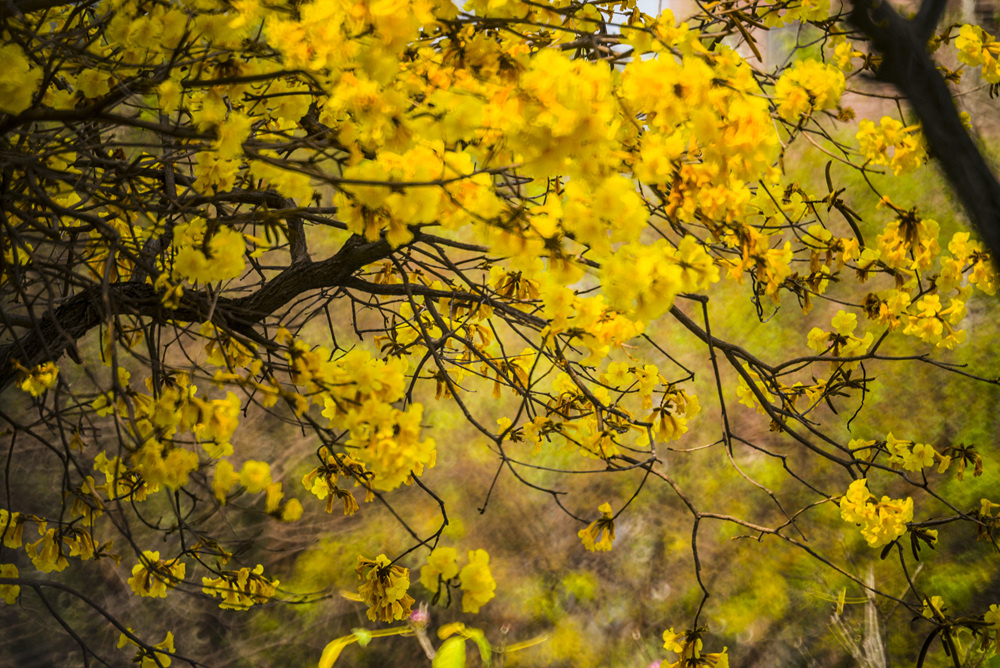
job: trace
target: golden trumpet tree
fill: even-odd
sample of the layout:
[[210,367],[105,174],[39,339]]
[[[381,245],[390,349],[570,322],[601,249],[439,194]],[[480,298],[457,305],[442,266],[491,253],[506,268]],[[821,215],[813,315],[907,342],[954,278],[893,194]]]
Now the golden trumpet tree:
[[[662,666],[727,665],[729,657],[703,608],[712,588],[699,559],[699,532],[714,522],[799,555],[815,568],[844,576],[859,593],[912,610],[927,642],[905,656],[922,662],[935,651],[970,663],[997,652],[997,605],[950,610],[914,577],[915,561],[934,569],[933,545],[946,533],[995,541],[1000,497],[963,501],[952,480],[998,474],[972,445],[916,434],[866,433],[851,427],[877,382],[871,368],[935,369],[972,383],[997,384],[989,374],[957,366],[971,300],[998,287],[989,251],[998,230],[996,184],[952,103],[950,85],[977,79],[995,94],[1000,43],[977,25],[940,24],[943,3],[930,2],[907,21],[886,5],[836,6],[824,0],[704,4],[689,17],[645,14],[635,1],[406,0],[12,0],[0,9],[0,388],[4,393],[4,494],[0,494],[0,593],[12,620],[27,597],[40,600],[75,642],[82,663],[135,659],[144,666],[201,663],[172,630],[132,630],[129,608],[110,609],[72,579],[99,572],[151,610],[178,596],[209,599],[227,616],[319,599],[282,586],[283,573],[252,558],[255,536],[236,525],[248,514],[285,527],[287,536],[314,510],[361,518],[384,505],[407,530],[410,544],[351,555],[355,598],[371,623],[400,623],[440,665],[463,665],[466,638],[479,644],[483,662],[499,662],[516,647],[494,647],[473,629],[449,627],[436,651],[417,601],[455,602],[470,616],[505,594],[485,546],[453,541],[445,532],[452,509],[425,479],[459,474],[462,458],[440,447],[457,421],[497,471],[557,505],[580,551],[615,551],[634,501],[655,484],[674,493],[688,513],[687,548],[700,595],[684,619],[654,620]],[[771,503],[770,511],[741,515],[709,510],[665,461],[702,448]],[[876,181],[924,171],[936,156],[988,243],[935,221],[936,214],[880,194]],[[712,331],[737,299],[752,304],[764,340],[778,310],[796,333],[778,351],[759,340],[727,340]],[[581,474],[637,480],[632,495],[568,500],[555,481]],[[312,445],[309,459],[291,462],[252,426],[266,420],[288,422]],[[858,561],[882,557],[898,571],[904,591],[881,589]],[[321,662],[330,666],[345,646],[397,631],[357,631],[328,645]],[[100,619],[111,637],[78,634],[70,608]],[[741,465],[747,456],[774,460],[779,476],[759,481]],[[810,533],[839,531],[860,557],[810,541]],[[786,166],[826,163],[826,178],[800,183]],[[405,516],[415,503],[438,519],[412,526]],[[869,102],[896,95],[892,82],[913,108]],[[849,201],[868,197],[880,205],[864,216]],[[677,353],[681,335],[697,340],[696,352]],[[749,431],[754,409],[770,432]],[[776,479],[797,486],[786,499]]]

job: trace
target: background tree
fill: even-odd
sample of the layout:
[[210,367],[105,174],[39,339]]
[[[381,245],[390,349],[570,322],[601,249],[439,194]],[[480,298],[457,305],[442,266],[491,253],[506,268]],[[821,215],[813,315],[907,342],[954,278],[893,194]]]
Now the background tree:
[[[996,360],[958,358],[974,292],[995,293],[996,280],[987,251],[951,219],[936,220],[888,190],[929,178],[923,134],[900,105],[884,112],[863,98],[874,75],[895,82],[916,101],[880,7],[845,14],[827,3],[711,4],[680,25],[669,11],[651,18],[630,2],[540,3],[472,0],[463,11],[448,2],[113,2],[12,3],[4,7],[0,67],[2,290],[0,373],[6,436],[0,589],[14,626],[44,613],[62,627],[82,661],[117,662],[115,643],[145,665],[222,663],[214,638],[280,626],[347,593],[367,625],[328,644],[321,660],[381,635],[416,635],[415,656],[457,657],[471,640],[487,662],[514,661],[531,641],[446,625],[432,642],[417,601],[446,605],[465,621],[508,591],[495,552],[538,553],[556,540],[511,516],[525,491],[558,508],[580,562],[552,561],[563,591],[591,602],[603,580],[628,581],[589,555],[649,540],[641,526],[673,536],[639,561],[691,581],[679,618],[667,619],[651,587],[649,607],[633,629],[644,658],[670,665],[725,665],[730,642],[738,662],[775,661],[717,620],[737,619],[737,580],[717,578],[718,537],[741,538],[737,553],[754,581],[753,612],[786,615],[793,577],[818,578],[829,593],[846,653],[877,665],[886,652],[923,664],[933,654],[972,666],[997,652],[995,455],[978,451],[966,433],[993,439],[989,426],[947,429],[956,411],[995,400]],[[948,79],[1000,80],[998,42],[975,25],[937,26],[941,6],[928,4],[907,35],[943,48]],[[978,596],[946,598],[916,574],[934,568],[936,546],[945,571],[959,551],[986,574]],[[976,401],[949,393],[916,414],[890,392],[932,373],[978,386]],[[857,643],[843,607],[902,610],[918,621],[886,646],[874,621]],[[499,507],[502,538],[487,546],[459,532],[465,507]],[[548,662],[628,661],[620,654],[587,658],[556,633]],[[649,499],[673,506],[685,523],[646,519]],[[466,464],[486,460],[493,473],[470,487]],[[559,602],[536,592],[526,597],[542,617]],[[319,646],[295,650],[312,662],[336,633],[326,628]],[[21,657],[39,650],[37,642],[12,641]],[[758,412],[761,424],[738,414],[738,403]],[[882,117],[856,122],[854,106]],[[402,529],[387,530],[378,506]],[[324,512],[351,518],[330,526]],[[983,160],[974,171],[991,188]]]

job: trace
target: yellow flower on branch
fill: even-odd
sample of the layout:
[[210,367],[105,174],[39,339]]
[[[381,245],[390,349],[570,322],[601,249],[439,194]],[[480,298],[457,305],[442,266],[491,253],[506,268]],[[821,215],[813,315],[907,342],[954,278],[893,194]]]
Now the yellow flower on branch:
[[410,615],[414,599],[407,592],[410,582],[408,569],[392,564],[384,554],[380,554],[374,561],[359,555],[356,573],[361,583],[357,589],[362,601],[368,604],[367,616],[372,621],[382,621],[389,622],[402,619]]
[[871,547],[879,547],[889,544],[908,530],[906,524],[913,520],[913,498],[899,499],[891,499],[885,495],[877,503],[867,487],[867,480],[863,478],[851,483],[846,494],[840,500],[841,515],[845,521],[857,524],[861,529],[861,533]]
[[486,550],[478,549],[468,552],[469,563],[460,570],[459,577],[463,592],[462,605],[463,612],[470,613],[478,613],[481,607],[495,596],[496,583],[489,568],[489,556]]
[[610,551],[615,537],[615,529],[612,509],[609,503],[605,503],[598,507],[601,517],[577,533],[587,550],[592,551]]
[[437,547],[428,555],[427,564],[421,568],[420,581],[423,586],[430,591],[438,592],[441,581],[447,581],[459,574],[457,563],[457,549],[449,547]]
[[218,606],[223,609],[247,610],[256,604],[266,603],[274,595],[279,582],[278,580],[271,580],[263,575],[263,566],[259,564],[251,570],[245,567],[238,570],[221,571],[218,577],[214,578],[202,577],[203,592],[213,597],[223,599]]
[[186,565],[177,558],[170,561],[161,560],[159,551],[143,551],[140,562],[132,568],[132,575],[128,580],[128,584],[137,595],[144,597],[167,597],[167,589],[173,589],[177,582],[183,579],[186,573]]

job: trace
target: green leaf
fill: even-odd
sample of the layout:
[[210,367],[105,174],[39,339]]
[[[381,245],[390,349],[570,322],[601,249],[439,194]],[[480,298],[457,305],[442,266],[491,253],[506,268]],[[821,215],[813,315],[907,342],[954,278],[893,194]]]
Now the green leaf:
[[334,640],[327,644],[323,651],[317,668],[331,668],[338,658],[344,648],[357,640],[355,634],[351,634]]
[[453,637],[446,640],[441,646],[437,652],[432,662],[432,668],[465,668],[466,664],[466,650],[464,638],[458,637]]

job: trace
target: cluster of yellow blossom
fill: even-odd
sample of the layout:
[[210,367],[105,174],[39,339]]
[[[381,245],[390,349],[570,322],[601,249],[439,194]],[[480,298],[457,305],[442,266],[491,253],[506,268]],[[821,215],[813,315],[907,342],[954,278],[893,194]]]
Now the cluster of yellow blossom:
[[852,42],[843,35],[839,34],[827,40],[824,46],[824,50],[834,62],[839,69],[846,73],[852,72],[855,69],[851,61],[856,58],[863,58],[865,54],[856,50]]
[[729,277],[741,283],[748,272],[755,276],[758,283],[762,285],[763,293],[771,298],[775,303],[779,303],[779,290],[792,275],[791,262],[795,256],[790,241],[785,241],[783,245],[776,239],[777,231],[771,228],[760,229],[745,224],[727,238],[727,242],[741,251],[740,260],[727,260]]
[[172,269],[174,280],[183,279],[192,284],[213,282],[239,277],[245,269],[244,255],[246,246],[243,235],[234,229],[224,226],[219,226],[209,235],[208,224],[203,218],[197,217],[177,225],[173,231],[173,245],[175,253]]
[[167,653],[175,653],[174,637],[172,632],[168,631],[164,640],[154,645],[149,649],[140,645],[132,638],[136,636],[132,628],[128,628],[128,635],[124,631],[120,634],[117,646],[120,650],[130,644],[138,648],[132,663],[140,668],[168,668],[172,663],[172,659]]
[[795,123],[815,110],[833,109],[838,106],[846,85],[843,73],[838,67],[810,59],[797,62],[780,76],[775,85],[775,101],[778,113],[784,120]]
[[[440,222],[454,229],[473,220],[492,220],[504,208],[485,174],[477,174],[471,155],[464,152],[446,151],[442,141],[419,142],[399,154],[383,149],[375,159],[364,159],[344,169],[344,180],[372,185],[345,184],[333,200],[349,230],[373,240],[385,232],[387,241],[394,246],[402,245],[412,238],[411,226]],[[421,185],[401,189],[391,186],[397,183],[416,183]]]
[[[0,584],[0,596],[7,605],[13,605],[19,596],[20,592],[20,586],[13,584]],[[19,573],[15,564],[0,564],[0,578],[19,578]]]
[[[119,384],[124,390],[114,402],[111,398],[112,393],[103,394],[91,404],[100,416],[116,411],[123,416],[132,413],[134,419],[129,421],[128,427],[140,445],[131,456],[131,472],[141,476],[149,491],[156,491],[162,483],[172,489],[177,489],[187,483],[189,474],[198,468],[198,455],[175,443],[172,438],[179,432],[189,431],[194,434],[205,451],[214,458],[229,456],[233,451],[230,439],[238,423],[240,399],[230,391],[224,399],[203,399],[196,396],[197,389],[185,374],[178,374],[170,378],[160,390],[158,398],[131,389],[128,382],[129,375],[123,368],[118,367]],[[113,476],[118,479],[123,477],[121,472],[112,470],[109,477],[109,485]],[[129,401],[129,408],[125,406],[126,397]]]
[[357,502],[351,491],[341,488],[338,484],[339,477],[343,476],[354,481],[355,486],[363,484],[367,487],[366,503],[374,498],[373,490],[364,464],[346,455],[335,455],[324,445],[319,451],[324,463],[304,475],[302,482],[304,487],[321,500],[326,500],[326,512],[331,514],[335,499],[339,499],[344,503],[344,515],[352,515],[360,509]]
[[468,563],[459,570],[457,562],[457,549],[449,547],[437,547],[428,556],[427,563],[421,568],[420,581],[423,586],[430,591],[437,593],[441,585],[458,576],[460,585],[463,592],[462,605],[463,613],[478,613],[481,607],[495,596],[496,583],[489,567],[489,554],[484,550],[480,549],[468,551]]
[[644,120],[639,137],[627,140],[626,145],[637,144],[638,150],[633,156],[632,171],[641,182],[669,186],[666,204],[666,214],[684,221],[704,220],[730,222],[737,218],[751,195],[747,184],[767,175],[777,154],[778,140],[766,102],[749,66],[731,49],[721,46],[710,52],[695,39],[683,39],[679,48],[679,57],[669,53],[650,59],[632,59],[622,72],[620,92],[623,103],[630,114],[642,114]]
[[435,593],[439,591],[441,583],[446,582],[459,574],[459,568],[457,562],[457,548],[441,546],[432,550],[428,556],[426,564],[420,570],[420,581],[423,587]]
[[409,569],[393,565],[384,554],[380,554],[374,561],[359,555],[356,570],[357,577],[361,582],[358,589],[358,593],[362,601],[368,604],[367,616],[372,621],[381,621],[390,622],[410,615],[414,599],[406,593],[410,584]]
[[689,666],[712,666],[716,668],[729,668],[729,662],[727,647],[717,653],[703,653],[703,643],[700,632],[690,631],[683,633],[677,634],[672,627],[663,632],[663,648],[676,654],[678,659],[673,662],[661,661],[658,668],[685,668]]
[[913,500],[908,497],[904,500],[891,498],[884,496],[878,502],[868,489],[866,479],[862,478],[851,483],[846,494],[842,497],[839,504],[843,520],[861,526],[861,534],[872,548],[886,545],[905,533],[907,529],[906,524],[913,520]]
[[955,40],[955,46],[958,51],[958,56],[960,61],[973,67],[982,66],[982,76],[984,81],[991,84],[1000,83],[1000,42],[979,26],[971,25],[962,25],[958,36]]
[[[26,516],[21,513],[0,509],[0,532],[3,536],[3,547],[15,549],[22,547],[36,569],[41,572],[60,572],[68,566],[68,557],[74,557],[85,560],[108,555],[103,551],[108,545],[98,548],[89,529],[82,527],[65,526],[60,530],[48,527],[48,521],[36,516]],[[24,542],[23,529],[28,521],[35,523],[39,537],[35,542]]]
[[0,113],[17,114],[28,108],[42,78],[43,72],[41,68],[33,67],[21,48],[16,44],[3,42],[0,46],[0,68],[5,74],[0,83]]
[[459,576],[460,584],[463,591],[462,610],[466,613],[478,613],[481,607],[495,596],[496,583],[491,573],[489,565],[489,556],[485,549],[476,549],[468,552],[468,563],[460,569]]
[[614,515],[610,503],[605,503],[597,507],[602,516],[577,533],[585,548],[590,551],[611,551],[615,537]]
[[144,597],[167,597],[167,589],[171,589],[185,577],[186,565],[177,558],[169,561],[161,559],[159,551],[143,551],[140,562],[132,568],[132,575],[128,580],[128,584],[137,595]]
[[257,344],[248,344],[238,340],[228,333],[220,329],[210,322],[206,322],[201,325],[199,332],[206,340],[205,347],[206,359],[210,364],[228,369],[236,369],[247,370],[252,377],[258,375],[263,364],[257,352]]
[[247,610],[256,604],[264,604],[274,596],[279,581],[269,579],[263,575],[263,566],[259,564],[251,570],[245,567],[237,570],[221,571],[216,578],[202,577],[203,592],[215,598],[222,598],[218,606],[223,609]]
[[945,348],[951,349],[965,340],[965,330],[955,330],[954,326],[963,320],[966,314],[965,301],[967,295],[960,294],[958,298],[952,298],[947,306],[942,303],[938,294],[930,294],[922,297],[911,310],[902,333],[915,336],[926,342]]
[[[901,468],[907,471],[920,471],[938,464],[938,472],[942,473],[949,468],[952,460],[951,456],[939,454],[931,445],[898,439],[890,431],[885,438],[884,445],[885,451],[889,454],[888,465],[897,470]],[[883,444],[873,440],[854,439],[848,444],[852,451],[868,451],[867,459],[871,458]]]
[[[807,336],[808,345],[812,349],[821,354],[829,352],[833,357],[852,357],[862,355],[870,348],[874,340],[873,334],[867,331],[861,338],[854,334],[858,324],[856,315],[839,309],[831,320],[832,332],[828,332],[816,327],[812,328]],[[848,369],[857,367],[858,362],[846,362],[843,367]]]
[[22,390],[35,397],[41,396],[46,390],[55,387],[58,381],[59,368],[52,362],[46,362],[27,369],[14,360],[14,366],[19,372],[18,386]]
[[602,266],[602,281],[605,293],[611,305],[630,317],[646,322],[656,319],[670,309],[677,294],[703,290],[719,280],[719,269],[704,247],[692,237],[686,236],[675,248],[662,238],[652,244],[624,243]]
[[652,425],[653,436],[663,441],[678,440],[688,429],[688,421],[700,413],[700,405],[696,396],[692,395],[681,389],[670,389],[664,393],[659,406],[654,409],[647,419]]
[[860,121],[856,136],[860,150],[868,165],[889,165],[896,175],[907,173],[916,169],[924,164],[928,158],[922,133],[917,125],[904,127],[902,122],[884,115],[877,126],[873,121],[866,119]]
[[970,232],[956,232],[947,246],[952,257],[941,259],[942,270],[937,283],[940,291],[962,284],[964,273],[968,272],[968,282],[986,294],[992,295],[996,293],[997,285],[997,276],[988,255],[983,249],[981,243],[970,239]]
[[[286,357],[292,382],[306,388],[306,395],[294,395],[302,400],[301,412],[308,407],[307,395],[313,403],[323,406],[322,415],[328,419],[330,427],[349,432],[344,443],[352,458],[362,463],[369,474],[371,486],[377,489],[390,490],[410,481],[412,476],[422,474],[425,468],[433,466],[436,460],[436,447],[433,439],[420,440],[423,405],[413,402],[402,411],[391,404],[403,398],[407,360],[402,357],[390,357],[385,360],[376,359],[358,347],[337,358],[323,346],[312,349],[300,340],[292,340],[289,332],[279,332],[279,341],[287,344]],[[315,479],[310,479],[307,485],[314,493],[323,494],[315,485]]]

